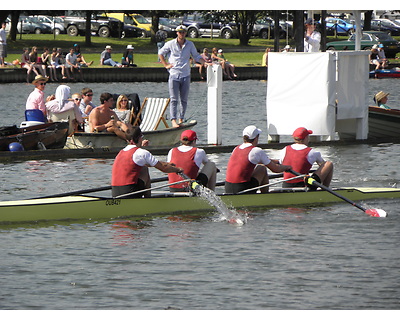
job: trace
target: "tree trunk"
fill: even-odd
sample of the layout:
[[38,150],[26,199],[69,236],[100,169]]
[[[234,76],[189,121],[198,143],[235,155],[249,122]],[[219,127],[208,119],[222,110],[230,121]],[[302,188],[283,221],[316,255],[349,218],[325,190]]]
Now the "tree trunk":
[[296,50],[296,52],[304,52],[304,15],[303,11],[297,9],[294,13],[294,35]]
[[91,21],[92,11],[86,11],[86,18],[85,35],[85,45],[88,47],[92,46],[91,39]]
[[371,30],[371,23],[373,11],[367,11],[365,12],[364,13],[364,23],[363,30]]

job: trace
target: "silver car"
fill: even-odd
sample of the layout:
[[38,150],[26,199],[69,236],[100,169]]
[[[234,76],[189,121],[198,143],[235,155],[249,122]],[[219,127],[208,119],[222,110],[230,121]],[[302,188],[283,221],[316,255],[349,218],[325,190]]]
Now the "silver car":
[[[51,28],[51,27],[46,25],[42,23],[38,23],[34,22],[28,17],[24,16],[20,16],[19,21],[17,25],[17,32],[20,33],[33,33],[37,34],[46,33],[52,33]],[[9,32],[11,27],[11,21],[8,17],[6,20],[7,24],[6,25],[6,32]]]
[[51,29],[52,33],[54,33],[57,35],[62,33],[66,33],[66,32],[63,19],[60,17],[52,17],[43,15],[40,15],[36,16],[29,16],[32,22],[38,23],[39,24],[43,24],[49,26]]

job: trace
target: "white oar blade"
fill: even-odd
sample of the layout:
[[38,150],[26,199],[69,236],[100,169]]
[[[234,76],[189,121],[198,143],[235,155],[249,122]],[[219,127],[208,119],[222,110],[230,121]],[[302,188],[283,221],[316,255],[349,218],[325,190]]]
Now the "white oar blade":
[[368,209],[364,212],[367,214],[374,217],[387,217],[387,213],[382,209]]

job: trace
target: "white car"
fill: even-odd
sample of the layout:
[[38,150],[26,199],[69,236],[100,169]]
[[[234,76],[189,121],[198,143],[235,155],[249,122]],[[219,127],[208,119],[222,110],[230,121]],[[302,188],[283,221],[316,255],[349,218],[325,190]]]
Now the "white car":
[[42,15],[39,15],[35,16],[30,16],[33,22],[40,23],[50,26],[52,31],[53,32],[57,35],[61,33],[66,33],[66,32],[63,19],[60,17],[53,17]]

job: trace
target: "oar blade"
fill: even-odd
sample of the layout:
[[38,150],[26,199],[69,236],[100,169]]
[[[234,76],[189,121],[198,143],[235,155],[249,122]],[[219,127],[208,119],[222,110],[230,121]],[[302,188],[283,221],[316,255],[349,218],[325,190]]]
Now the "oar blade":
[[364,211],[366,212],[365,213],[373,217],[387,217],[387,213],[382,209],[368,209]]

